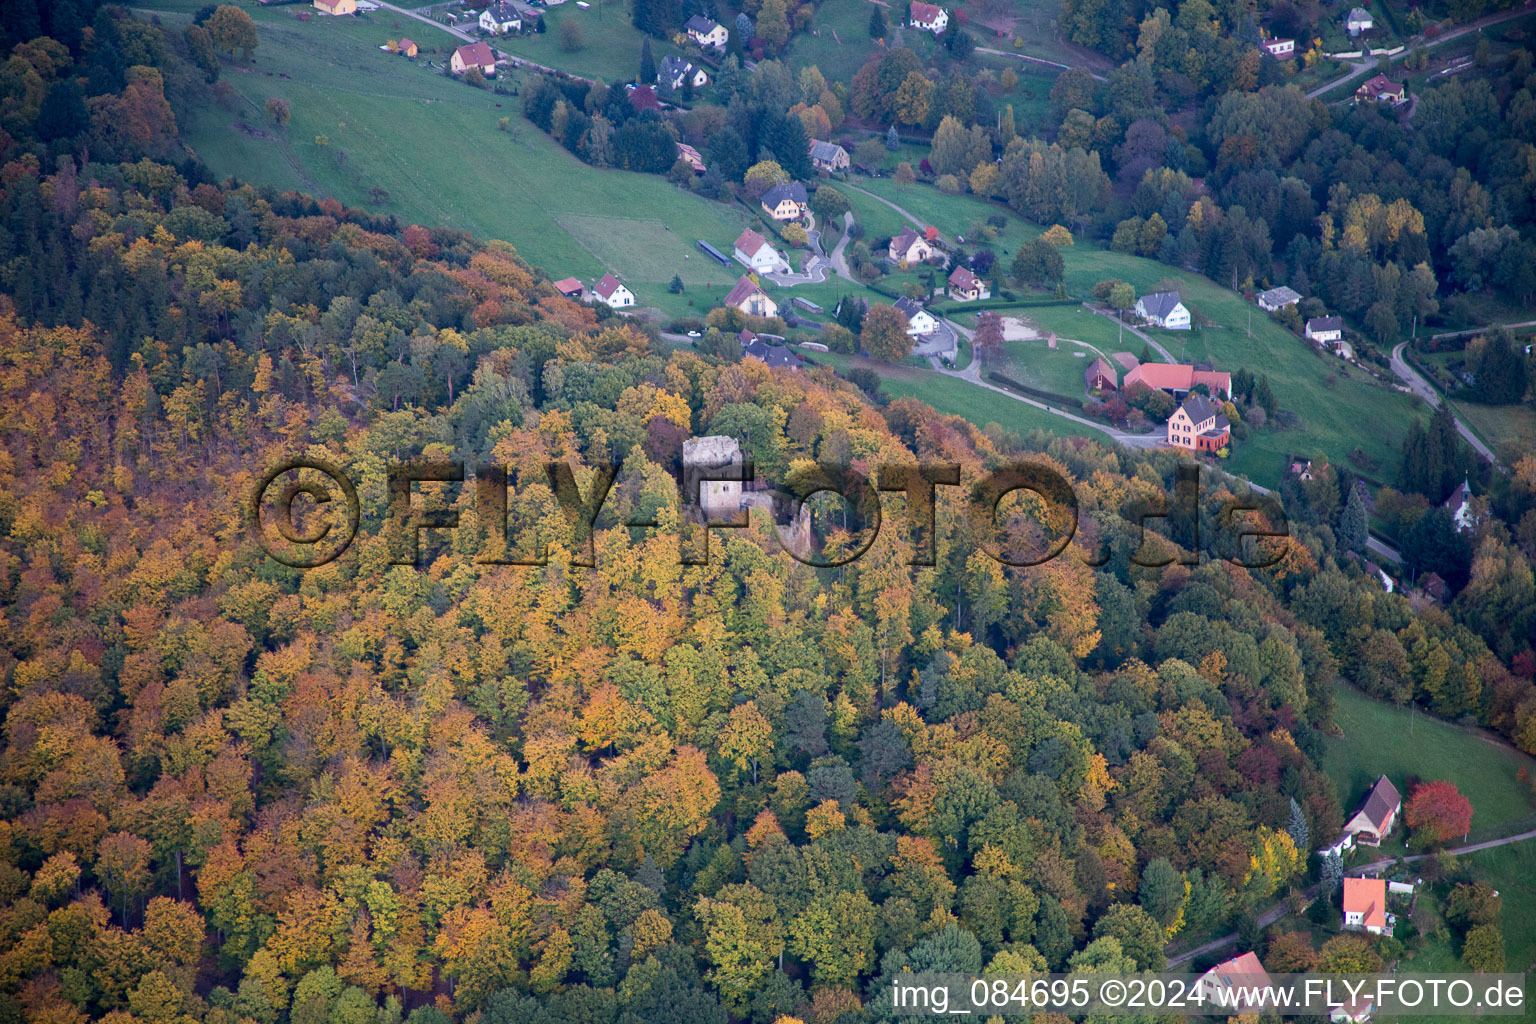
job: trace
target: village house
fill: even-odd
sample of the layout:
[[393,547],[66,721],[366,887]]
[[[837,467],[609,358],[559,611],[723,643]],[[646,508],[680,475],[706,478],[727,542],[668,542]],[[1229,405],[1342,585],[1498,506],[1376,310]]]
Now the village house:
[[695,147],[679,142],[677,146],[680,159],[687,163],[696,175],[703,175],[707,170],[704,160]]
[[1191,317],[1189,311],[1184,305],[1178,292],[1159,292],[1138,298],[1135,308],[1137,315],[1159,327],[1172,330],[1189,330],[1191,325]]
[[707,73],[702,69],[679,57],[668,55],[661,62],[658,68],[658,79],[662,88],[672,91],[680,90],[690,84],[695,88],[701,88],[709,82]]
[[1117,374],[1113,367],[1104,358],[1097,358],[1086,368],[1084,376],[1086,389],[1091,392],[1096,390],[1105,391],[1112,391],[1117,390]]
[[1289,469],[1290,473],[1297,476],[1301,481],[1311,481],[1313,477],[1311,460],[1296,460],[1291,463]]
[[336,16],[345,15],[351,15],[357,13],[357,0],[313,0],[313,7],[324,14]]
[[917,231],[910,227],[906,227],[890,241],[888,252],[891,260],[898,263],[905,262],[910,265],[925,261],[933,255],[933,247]]
[[763,236],[749,228],[744,230],[734,243],[734,255],[736,259],[757,273],[789,272],[791,268],[787,260],[769,244]]
[[1402,83],[1391,82],[1385,75],[1378,74],[1359,87],[1355,95],[1355,102],[1371,102],[1390,103],[1397,106],[1406,100],[1406,86]]
[[938,320],[930,313],[924,309],[920,303],[910,297],[905,297],[895,300],[894,307],[902,312],[908,319],[908,334],[914,336],[924,336],[934,333],[938,328]]
[[582,282],[573,276],[552,282],[555,288],[563,297],[580,300],[585,290]]
[[1231,399],[1231,375],[1227,372],[1201,368],[1186,364],[1138,363],[1126,372],[1122,385],[1125,390],[1138,383],[1155,390],[1163,390],[1176,399],[1181,400],[1192,392],[1197,385],[1204,385],[1213,397]]
[[847,171],[850,166],[850,156],[844,148],[834,143],[814,140],[810,143],[809,152],[813,165],[817,170],[832,173]]
[[[1215,1003],[1218,998],[1230,999],[1231,996],[1218,996],[1217,992],[1228,993],[1235,989],[1253,991],[1272,986],[1272,980],[1254,952],[1250,951],[1215,965],[1202,975],[1196,984],[1205,1001]],[[1247,1002],[1240,997],[1235,1001],[1246,1007]]]
[[1345,18],[1345,26],[1349,36],[1356,36],[1363,32],[1370,31],[1373,27],[1373,19],[1371,14],[1363,8],[1355,7],[1348,12]]
[[743,357],[763,363],[770,367],[781,367],[797,370],[804,369],[804,358],[784,345],[766,343],[760,336],[755,336],[743,346]]
[[939,5],[926,3],[914,0],[911,7],[909,24],[913,27],[932,32],[937,35],[942,33],[947,28],[949,17],[948,12]]
[[1203,395],[1191,395],[1170,417],[1167,423],[1167,441],[1169,445],[1200,453],[1215,453],[1230,443],[1230,421],[1220,411],[1220,406]]
[[728,32],[725,27],[701,15],[694,15],[688,19],[684,27],[689,38],[700,47],[720,48],[726,46],[728,39]]
[[1345,824],[1343,832],[1354,837],[1357,844],[1376,846],[1391,832],[1401,805],[1401,796],[1385,775],[1381,775],[1365,799],[1360,808]]
[[1370,933],[1391,935],[1391,916],[1386,911],[1386,880],[1378,878],[1358,878],[1348,877],[1343,880],[1343,928],[1347,930],[1362,930]]
[[723,301],[724,306],[735,308],[750,316],[769,317],[776,315],[778,306],[749,276],[742,275]]
[[1320,345],[1324,345],[1336,342],[1342,338],[1343,322],[1341,317],[1333,316],[1310,318],[1306,323],[1304,332],[1306,338]]
[[605,273],[594,289],[595,293],[599,299],[612,308],[618,309],[634,306],[635,298],[631,291],[610,273]]
[[761,205],[764,210],[777,221],[786,222],[799,220],[804,214],[807,206],[807,194],[804,186],[796,182],[772,187],[762,196]]
[[396,51],[398,54],[413,58],[417,56],[419,51],[418,44],[407,38],[401,38],[397,44]]
[[1280,286],[1260,293],[1256,298],[1257,305],[1262,309],[1269,312],[1274,312],[1300,301],[1301,295],[1287,286]]
[[501,2],[490,5],[480,14],[478,22],[481,30],[494,35],[500,35],[521,30],[521,15],[510,3]]
[[988,283],[965,267],[958,267],[949,275],[947,292],[950,298],[959,301],[972,301],[990,298],[990,289]]
[[1261,47],[1271,56],[1282,59],[1293,56],[1295,49],[1295,40],[1288,38],[1274,38],[1261,40]]
[[453,74],[458,75],[463,74],[472,68],[480,70],[483,74],[490,76],[495,74],[496,57],[490,47],[484,41],[457,47],[450,60],[450,67]]

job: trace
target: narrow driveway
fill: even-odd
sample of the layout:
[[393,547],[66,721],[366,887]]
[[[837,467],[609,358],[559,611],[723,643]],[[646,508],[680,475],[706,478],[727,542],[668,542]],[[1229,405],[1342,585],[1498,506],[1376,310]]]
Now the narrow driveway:
[[1084,307],[1094,313],[1105,317],[1121,325],[1124,329],[1143,341],[1166,360],[1171,363],[1177,363],[1178,361],[1167,348],[1143,331],[1126,323],[1114,315],[1111,311],[1097,308],[1084,303]]
[[850,230],[854,222],[854,218],[852,212],[844,212],[844,225],[842,233],[830,256],[831,265],[835,273],[840,277],[851,282],[855,280],[848,267],[846,260],[845,251],[850,239]]
[[[1169,969],[1195,958],[1224,948],[1237,942],[1237,934],[1231,933],[1168,958]],[[1471,853],[1536,838],[1536,829],[1514,835],[1460,847],[1445,851],[1454,854]],[[1286,904],[1281,901],[1267,910],[1258,919],[1260,927],[1268,927],[1285,914]],[[1367,874],[1382,869],[1396,862],[1396,858],[1385,858],[1350,869],[1352,875]],[[1404,862],[1410,863],[1425,859],[1436,854],[1417,854],[1403,857]],[[1318,887],[1315,883],[1302,892],[1305,897],[1311,898],[1316,895]]]
[[[1425,401],[1433,408],[1438,408],[1441,403],[1440,392],[1408,364],[1402,356],[1408,342],[1400,342],[1392,350],[1390,360],[1391,369],[1395,375],[1405,382],[1412,392]],[[1459,417],[1455,417],[1456,427],[1463,438],[1481,455],[1496,466],[1500,464],[1492,451]]]
[[[1074,66],[1017,53],[989,48],[977,47],[975,52],[1014,58],[1026,62],[1038,64],[1062,70],[1072,70]],[[1088,70],[1093,79],[1100,82],[1107,82],[1108,78],[1083,66],[1082,70]]]
[[[899,214],[921,231],[928,226],[920,219],[902,207],[891,201],[866,190],[845,182],[845,187],[861,193],[885,205]],[[937,236],[942,240],[944,236]]]

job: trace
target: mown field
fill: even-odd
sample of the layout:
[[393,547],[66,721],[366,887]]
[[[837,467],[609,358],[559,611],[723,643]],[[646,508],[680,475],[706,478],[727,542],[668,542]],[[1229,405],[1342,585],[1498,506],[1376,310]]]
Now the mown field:
[[[426,45],[452,46],[449,34],[409,19],[318,18],[301,24],[290,7],[254,9],[262,39],[253,68],[224,72],[239,97],[234,111],[213,105],[196,110],[183,126],[187,140],[215,172],[286,189],[300,189],[395,215],[403,221],[464,229],[482,237],[504,239],[554,277],[575,276],[590,281],[609,269],[628,282],[642,302],[684,312],[687,298],[668,295],[665,285],[675,273],[698,285],[717,284],[721,295],[737,277],[692,248],[695,239],[703,237],[726,250],[748,220],[743,209],[698,198],[658,176],[589,168],[523,119],[517,97],[476,89],[376,48],[407,31]],[[275,127],[263,114],[267,98],[288,99],[293,118],[286,128]],[[195,6],[190,0],[159,0],[160,10],[184,16]],[[375,204],[369,194],[376,185],[387,193],[386,201]],[[264,133],[259,138],[238,125]]]
[[[1406,780],[1411,774],[1426,780],[1451,780],[1473,804],[1472,843],[1536,827],[1536,807],[1515,776],[1523,765],[1536,774],[1536,761],[1478,731],[1466,730],[1420,712],[1401,709],[1369,697],[1350,687],[1335,688],[1335,721],[1344,735],[1330,739],[1323,767],[1336,786],[1346,814],[1351,813],[1380,774],[1386,774],[1407,798]],[[1400,851],[1403,832],[1397,829],[1382,850],[1382,856]]]
[[1080,401],[1086,399],[1084,384],[1084,372],[1096,357],[1094,351],[1060,340],[1056,349],[1049,349],[1044,338],[1035,340],[1006,342],[1003,347],[1003,364],[1000,368],[1001,372],[1026,385],[1047,390],[1064,397]]

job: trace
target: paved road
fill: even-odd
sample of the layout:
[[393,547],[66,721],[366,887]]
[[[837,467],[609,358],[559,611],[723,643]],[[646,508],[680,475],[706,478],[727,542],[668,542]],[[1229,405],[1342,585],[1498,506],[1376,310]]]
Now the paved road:
[[852,212],[845,212],[843,232],[830,256],[831,264],[835,273],[840,277],[851,282],[856,282],[846,262],[845,250],[850,240],[849,232],[854,222],[854,218]]
[[[895,203],[876,194],[845,182],[845,187],[861,193],[874,199],[892,209],[906,219],[915,227],[921,231],[928,226],[922,220]],[[944,236],[937,236],[942,240]]]
[[1468,335],[1485,333],[1499,328],[1514,329],[1536,326],[1536,320],[1522,322],[1492,325],[1456,331],[1439,333],[1431,336],[1432,340],[1458,337]]
[[[1441,402],[1440,392],[1408,364],[1402,356],[1408,342],[1400,342],[1392,350],[1390,360],[1392,372],[1407,384],[1411,391],[1434,408],[1438,408]],[[1500,464],[1492,450],[1457,416],[1455,421],[1459,433],[1478,453],[1495,465]]]
[[[1507,20],[1528,15],[1530,11],[1527,6],[1522,5],[1509,11],[1485,17],[1420,44],[1426,49],[1434,47]],[[1380,58],[1367,57],[1351,63],[1349,72],[1307,93],[1307,98],[1315,98],[1369,72],[1377,67]],[[1405,48],[1403,52],[1389,58],[1389,62],[1394,63],[1411,53],[1413,48]]]
[[1125,323],[1116,316],[1112,311],[1096,308],[1084,303],[1084,307],[1092,312],[1105,317],[1121,325],[1124,329],[1143,341],[1170,363],[1178,363],[1179,361],[1172,353],[1159,342],[1140,329]]
[[[1238,939],[1234,932],[1168,958],[1169,968],[1234,944]],[[1470,853],[1536,838],[1536,829],[1518,834],[1464,846],[1445,851],[1454,854]],[[1378,871],[1395,863],[1398,858],[1384,858],[1348,870],[1353,877]],[[1285,902],[1280,902],[1265,912],[1258,918],[1260,927],[1266,927],[1283,917],[1286,910]],[[1406,862],[1410,863],[1425,859],[1436,854],[1417,854],[1401,858]],[[1304,897],[1311,898],[1316,894],[1318,886],[1314,884],[1303,891]]]

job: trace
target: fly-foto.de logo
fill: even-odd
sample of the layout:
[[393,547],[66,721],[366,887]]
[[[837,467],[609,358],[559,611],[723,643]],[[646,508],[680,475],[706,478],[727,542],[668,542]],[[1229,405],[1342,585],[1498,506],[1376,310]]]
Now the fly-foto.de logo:
[[[612,525],[676,530],[680,565],[708,565],[710,531],[748,528],[753,506],[768,514],[780,547],[794,559],[819,569],[845,566],[864,556],[886,527],[899,529],[909,548],[908,565],[935,566],[940,495],[956,487],[968,528],[963,534],[1001,565],[1037,566],[1068,553],[1091,566],[1106,565],[1115,554],[1104,539],[1074,545],[1082,512],[1074,486],[1051,464],[1015,461],[965,481],[958,463],[890,464],[867,473],[844,463],[798,463],[782,480],[762,482],[731,439],[701,438],[684,445],[684,458],[672,468],[679,501],[676,516],[637,513]],[[421,565],[424,532],[476,528],[481,548],[472,555],[478,564],[536,566],[549,564],[550,542],[536,526],[512,527],[530,517],[514,515],[513,494],[546,510],[551,501],[566,523],[565,547],[571,566],[596,566],[595,535],[623,470],[616,462],[581,469],[566,462],[549,462],[513,480],[505,466],[447,461],[395,463],[387,468],[382,528],[393,564]],[[1226,499],[1215,511],[1202,501],[1199,466],[1181,464],[1171,494],[1130,502],[1118,515],[1136,541],[1122,552],[1132,564],[1147,567],[1197,563],[1202,552],[1247,568],[1267,568],[1284,559],[1289,527],[1278,501],[1268,496]],[[248,511],[262,547],[275,561],[305,570],[333,562],[349,548],[359,532],[363,509],[357,486],[343,469],[324,459],[304,458],[280,463],[267,470],[252,492]],[[885,514],[883,495],[901,495],[900,514]],[[1146,543],[1159,524],[1175,545]],[[421,484],[437,484],[435,502],[421,491]],[[467,494],[474,523],[466,523],[462,508]]]

